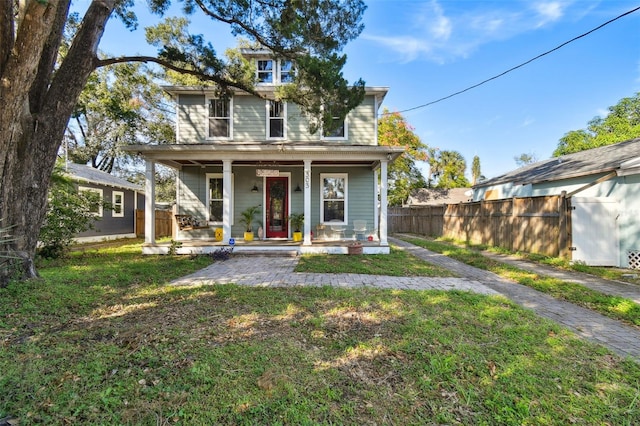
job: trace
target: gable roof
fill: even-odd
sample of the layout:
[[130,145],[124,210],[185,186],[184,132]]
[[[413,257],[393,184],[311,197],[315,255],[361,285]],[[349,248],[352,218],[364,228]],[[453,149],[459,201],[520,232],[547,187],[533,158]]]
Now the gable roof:
[[477,188],[512,182],[518,185],[534,184],[605,173],[615,171],[619,174],[627,174],[629,169],[637,169],[637,173],[640,173],[640,137],[626,141],[549,159],[530,164],[497,177],[481,182],[473,187]]
[[80,182],[84,182],[108,186],[142,192],[143,192],[143,188],[130,182],[94,168],[85,165],[73,163],[67,163],[67,172],[71,178]]
[[439,188],[419,188],[411,191],[406,203],[406,205],[431,205],[454,204],[468,201],[472,198],[470,188],[453,188],[449,189]]

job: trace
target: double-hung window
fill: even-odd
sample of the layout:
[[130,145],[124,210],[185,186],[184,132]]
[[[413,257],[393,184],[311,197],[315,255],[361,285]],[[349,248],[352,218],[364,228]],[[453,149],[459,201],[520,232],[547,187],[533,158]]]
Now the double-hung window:
[[124,193],[120,191],[112,191],[112,217],[124,217]]
[[286,104],[280,101],[271,100],[267,100],[267,139],[286,139]]
[[334,222],[348,224],[347,215],[347,174],[321,174],[321,222]]
[[231,117],[232,107],[232,102],[230,98],[210,98],[208,101],[208,139],[232,139],[232,121]]
[[[208,221],[214,224],[221,225],[223,222],[223,174],[219,173],[209,173],[206,175],[207,179],[207,191]],[[233,196],[231,196],[231,211],[233,211]],[[233,174],[232,176],[232,194],[233,192]]]
[[89,198],[89,202],[90,204],[88,208],[89,212],[98,217],[103,217],[103,190],[97,188],[83,187],[81,186],[78,188],[79,192],[86,194],[86,197]]
[[280,60],[280,83],[292,83],[294,79],[294,70],[292,61],[286,60]]
[[261,59],[257,61],[257,83],[274,83],[274,60],[270,59]]
[[347,139],[347,120],[334,115],[332,118],[332,124],[331,128],[327,128],[323,127],[322,134],[323,139],[334,140],[343,140]]

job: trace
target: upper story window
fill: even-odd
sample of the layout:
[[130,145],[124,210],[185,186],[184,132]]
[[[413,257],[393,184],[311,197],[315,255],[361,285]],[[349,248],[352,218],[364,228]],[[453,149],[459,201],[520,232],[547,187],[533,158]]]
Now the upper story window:
[[286,138],[286,104],[280,101],[271,100],[267,100],[267,139],[282,139]]
[[266,59],[262,60],[257,60],[257,79],[258,83],[274,83],[274,60]]
[[335,127],[331,130],[327,129],[323,129],[322,134],[323,139],[332,140],[343,140],[347,139],[347,119],[342,120],[337,117],[333,117]]
[[292,61],[287,60],[263,59],[256,59],[256,76],[258,84],[266,84],[289,83],[293,82],[294,76],[294,67]]
[[280,63],[280,83],[292,83],[294,78],[294,70],[292,61],[286,60],[282,60]]
[[229,98],[210,98],[208,101],[208,139],[232,139],[232,121],[231,117],[232,105],[232,100]]

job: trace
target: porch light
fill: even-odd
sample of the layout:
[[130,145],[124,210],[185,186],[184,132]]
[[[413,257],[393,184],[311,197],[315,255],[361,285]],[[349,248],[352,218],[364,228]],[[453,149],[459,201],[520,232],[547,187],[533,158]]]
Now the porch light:
[[259,190],[256,184],[254,182],[254,185],[251,190],[252,193],[257,193]]
[[299,184],[298,183],[294,191],[294,192],[298,192],[296,193],[302,192],[302,190]]

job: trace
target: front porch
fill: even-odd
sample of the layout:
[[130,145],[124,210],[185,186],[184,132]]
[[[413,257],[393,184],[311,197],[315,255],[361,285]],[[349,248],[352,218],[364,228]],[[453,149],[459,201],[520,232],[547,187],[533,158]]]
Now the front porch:
[[[259,240],[247,241],[235,238],[233,246],[233,253],[251,255],[283,255],[296,256],[304,254],[350,254],[350,250],[356,242],[362,246],[362,254],[389,254],[390,250],[388,245],[381,245],[379,241],[357,241],[353,239],[329,240],[313,240],[310,245],[306,245],[302,242],[295,242],[291,240]],[[231,247],[227,242],[212,240],[189,240],[179,241],[180,247],[176,248],[176,254],[210,254],[219,249]],[[172,241],[143,244],[143,254],[168,254],[172,245]]]

